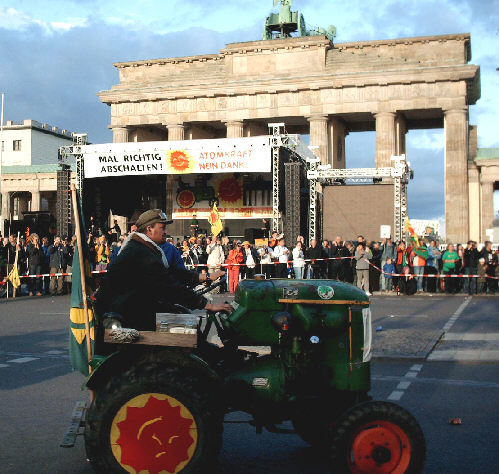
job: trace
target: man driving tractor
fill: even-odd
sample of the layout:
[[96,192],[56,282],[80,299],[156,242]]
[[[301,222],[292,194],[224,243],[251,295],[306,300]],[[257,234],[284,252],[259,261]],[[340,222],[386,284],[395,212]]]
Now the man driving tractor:
[[180,304],[191,309],[204,309],[215,312],[222,311],[230,312],[232,308],[227,304],[212,304],[189,288],[209,279],[215,281],[226,273],[219,271],[209,274],[204,274],[182,268],[170,268],[160,245],[166,241],[166,225],[172,223],[160,209],[152,209],[141,214],[135,224],[138,230],[130,234],[123,244],[117,258],[110,267],[97,294],[96,306],[99,314],[111,313],[121,314],[123,327],[152,331],[156,330],[156,313],[169,311],[164,307],[173,304]]

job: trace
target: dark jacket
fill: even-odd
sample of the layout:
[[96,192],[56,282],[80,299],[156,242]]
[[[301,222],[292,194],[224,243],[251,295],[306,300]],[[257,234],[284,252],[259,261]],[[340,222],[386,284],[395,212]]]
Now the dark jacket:
[[471,249],[466,248],[464,251],[464,266],[468,268],[477,268],[478,266],[480,255],[479,251],[475,248],[471,248]]
[[41,266],[43,262],[44,258],[44,253],[40,243],[37,249],[34,244],[30,243],[29,243],[27,247],[28,264],[31,266]]
[[48,251],[50,257],[49,264],[50,268],[64,268],[65,259],[65,255],[67,252],[67,246],[65,247],[62,243],[57,246],[53,244],[49,246]]
[[72,266],[73,259],[74,255],[74,247],[69,243],[67,243],[64,247],[63,255],[64,257],[64,267],[63,267],[66,271],[67,266]]
[[193,291],[185,286],[194,286],[199,280],[199,274],[182,268],[166,268],[163,264],[160,252],[150,243],[133,234],[132,238],[121,251],[105,275],[97,295],[96,307],[98,314],[102,315],[106,312],[115,312],[123,315],[123,327],[154,331],[156,327],[156,312],[162,312],[162,301],[171,304],[177,303],[192,309],[203,309],[208,302],[204,297],[196,295]]
[[[321,246],[317,245],[316,247],[309,247],[305,255],[306,259],[310,259],[313,260],[318,259],[322,259],[326,258],[326,255]],[[318,269],[323,267],[325,262],[321,261],[312,261],[311,265],[313,269]]]
[[[16,245],[12,245],[10,242],[5,246],[6,250],[7,262],[8,264],[12,264],[15,262],[16,252]],[[18,264],[23,257],[24,251],[22,247],[21,246],[18,252]]]

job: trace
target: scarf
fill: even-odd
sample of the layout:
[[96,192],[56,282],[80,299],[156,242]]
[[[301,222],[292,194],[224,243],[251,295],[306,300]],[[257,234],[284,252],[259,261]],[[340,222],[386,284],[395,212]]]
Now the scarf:
[[151,245],[160,252],[161,258],[162,258],[162,262],[165,268],[169,268],[169,264],[163,251],[155,242],[146,235],[142,233],[137,232],[133,232],[129,234],[129,235],[122,244],[118,253],[122,253],[121,252],[135,236],[135,240],[142,240],[144,245],[151,247]]

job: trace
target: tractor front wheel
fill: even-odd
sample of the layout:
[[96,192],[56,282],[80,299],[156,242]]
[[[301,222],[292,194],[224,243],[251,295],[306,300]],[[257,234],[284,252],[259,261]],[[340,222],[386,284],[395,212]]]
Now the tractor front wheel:
[[412,415],[400,406],[389,402],[372,401],[363,403],[352,408],[338,419],[333,432],[332,443],[332,464],[334,472],[361,474],[374,474],[391,473],[396,474],[411,473],[418,473],[422,471],[426,455],[426,448],[424,436],[418,423]]
[[99,389],[87,415],[85,431],[85,444],[88,458],[97,473],[143,472],[196,473],[206,472],[206,468],[215,462],[221,446],[223,416],[218,408],[209,383],[196,375],[186,373],[174,368],[148,367],[138,366],[110,379],[105,386]]

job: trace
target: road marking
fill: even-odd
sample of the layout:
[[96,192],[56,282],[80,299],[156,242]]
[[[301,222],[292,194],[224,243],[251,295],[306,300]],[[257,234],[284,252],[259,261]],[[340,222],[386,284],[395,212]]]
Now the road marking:
[[452,315],[442,329],[446,332],[448,332],[455,322],[460,316],[466,307],[471,301],[473,297],[469,297],[465,299],[465,300]]
[[428,356],[428,360],[439,361],[487,361],[492,362],[499,361],[499,350],[468,350],[465,349],[461,350],[436,350]]
[[[406,382],[410,384],[412,383],[435,384],[441,384],[446,385],[467,387],[478,388],[492,388],[499,389],[499,382],[495,382],[466,380],[440,379],[439,378],[419,377],[410,381],[406,381],[402,380],[399,384]],[[385,382],[393,382],[400,381],[403,377],[396,376],[382,375],[372,376],[372,380],[380,381]],[[402,389],[402,388],[403,387],[396,387]]]
[[6,352],[0,351],[0,355],[21,357],[33,357],[37,359],[44,358],[48,359],[61,358],[69,358],[69,355],[67,351],[64,352],[64,351],[60,354],[37,353],[30,353],[14,352],[10,351]]
[[444,339],[450,341],[499,341],[499,333],[447,333],[444,335]]
[[401,399],[405,392],[403,391],[394,391],[388,396],[388,400],[398,401]]
[[45,352],[45,354],[52,355],[64,354],[63,353],[65,352],[58,350],[53,350]]
[[23,358],[12,359],[5,362],[10,363],[25,363],[30,362],[35,360],[39,360],[39,358],[33,357],[21,357]]
[[[445,332],[442,341],[454,341],[455,343],[451,344],[452,348],[446,348],[445,344],[437,345],[433,351],[429,354],[427,360],[432,361],[471,361],[476,362],[480,361],[491,362],[499,362],[499,350],[497,350],[497,343],[499,340],[499,333],[466,333],[448,332],[470,302],[473,297],[468,297],[459,307],[447,322],[443,328]],[[474,349],[469,349],[467,342],[483,342],[485,343]],[[464,347],[463,349],[456,348],[459,346]]]
[[409,371],[406,375],[406,377],[412,378],[417,377],[418,373],[419,372],[413,371]]
[[[397,390],[392,391],[388,397],[388,401],[389,400],[399,401],[402,397],[407,389],[411,385],[411,381],[403,380],[396,386]],[[414,364],[406,374],[403,378],[410,378],[411,380],[415,379],[418,375],[423,366],[422,364]]]
[[0,364],[0,368],[10,367],[9,366],[8,364]]

